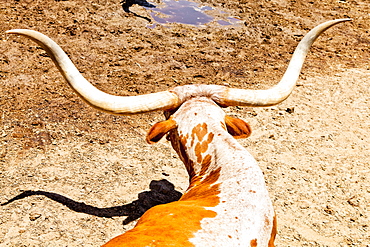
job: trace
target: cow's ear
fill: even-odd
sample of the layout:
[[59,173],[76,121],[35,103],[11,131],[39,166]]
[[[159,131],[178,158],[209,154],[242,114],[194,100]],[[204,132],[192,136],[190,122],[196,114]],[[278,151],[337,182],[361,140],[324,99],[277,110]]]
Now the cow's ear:
[[227,127],[227,131],[235,138],[237,139],[242,138],[246,138],[250,136],[251,132],[251,128],[248,123],[247,124],[244,120],[228,116],[225,117],[225,122]]
[[148,132],[146,139],[146,141],[150,144],[156,143],[157,142],[167,133],[171,130],[177,127],[177,123],[171,118],[170,119],[154,124]]

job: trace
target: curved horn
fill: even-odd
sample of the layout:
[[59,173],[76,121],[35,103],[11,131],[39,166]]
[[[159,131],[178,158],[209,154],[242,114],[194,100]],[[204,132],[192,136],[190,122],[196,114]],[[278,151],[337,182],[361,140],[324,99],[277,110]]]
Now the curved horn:
[[220,96],[218,103],[225,106],[249,106],[253,107],[260,106],[270,106],[275,105],[283,101],[290,95],[296,84],[303,64],[310,47],[319,35],[332,26],[341,22],[350,21],[350,19],[338,19],[336,20],[328,21],[317,26],[308,33],[304,37],[298,45],[294,53],[287,69],[283,77],[279,83],[270,89],[264,90],[252,90],[229,88]]
[[19,34],[31,39],[37,43],[47,52],[54,62],[63,76],[69,84],[77,93],[80,97],[84,99],[87,103],[96,108],[110,113],[122,115],[141,113],[158,110],[174,108],[179,106],[180,102],[176,94],[169,91],[160,92],[136,96],[116,96],[108,94],[96,88],[84,78],[59,45],[45,35],[36,31],[24,29],[15,29],[5,32],[11,34]]

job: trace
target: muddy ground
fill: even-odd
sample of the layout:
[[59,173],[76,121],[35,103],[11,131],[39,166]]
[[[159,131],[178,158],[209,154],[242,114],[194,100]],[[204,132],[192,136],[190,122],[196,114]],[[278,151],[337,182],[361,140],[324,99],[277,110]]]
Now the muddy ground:
[[175,199],[187,188],[188,178],[183,166],[166,140],[152,146],[145,142],[146,132],[153,123],[165,119],[160,112],[131,116],[114,116],[94,110],[81,101],[67,85],[45,52],[27,39],[4,34],[7,29],[24,28],[38,30],[51,37],[65,50],[85,77],[102,90],[119,95],[134,95],[159,91],[181,85],[195,83],[216,84],[255,89],[267,88],[277,83],[286,68],[293,50],[302,36],[317,24],[331,19],[351,17],[354,21],[341,24],[329,30],[317,40],[308,56],[296,89],[288,100],[275,107],[251,108],[234,107],[226,109],[229,114],[242,118],[250,123],[254,131],[250,138],[240,141],[258,161],[263,171],[278,216],[278,229],[277,246],[370,246],[370,133],[370,90],[370,3],[366,0],[334,0],[321,1],[271,0],[250,1],[240,0],[202,0],[203,4],[215,7],[243,20],[240,25],[224,26],[213,23],[197,26],[179,24],[159,25],[148,29],[150,11],[138,5],[130,8],[137,15],[125,13],[117,0],[68,1],[58,0],[0,0],[0,204],[16,199],[0,207],[0,246],[97,246],[133,227],[137,218],[149,207],[158,203]]

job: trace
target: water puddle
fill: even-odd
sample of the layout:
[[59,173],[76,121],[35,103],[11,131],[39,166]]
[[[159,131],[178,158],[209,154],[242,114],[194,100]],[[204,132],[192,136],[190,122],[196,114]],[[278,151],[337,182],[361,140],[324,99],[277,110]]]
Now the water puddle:
[[150,12],[151,16],[156,23],[154,24],[148,25],[149,28],[153,28],[158,24],[178,23],[191,25],[198,26],[213,22],[217,23],[222,26],[231,25],[238,25],[243,22],[238,17],[232,16],[225,12],[209,6],[205,6],[198,3],[193,2],[184,0],[161,0],[160,4],[157,4],[155,8],[147,8]]

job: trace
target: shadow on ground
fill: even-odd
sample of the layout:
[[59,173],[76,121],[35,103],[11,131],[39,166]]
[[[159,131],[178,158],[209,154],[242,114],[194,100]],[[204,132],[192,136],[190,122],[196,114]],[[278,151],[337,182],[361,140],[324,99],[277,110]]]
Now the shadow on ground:
[[124,0],[120,2],[123,10],[127,13],[132,15],[136,17],[144,19],[149,22],[153,22],[152,21],[150,18],[143,16],[142,16],[131,11],[129,8],[135,4],[136,4],[143,7],[151,8],[155,8],[156,6],[150,3],[145,0]]
[[18,200],[35,195],[42,195],[47,197],[50,199],[60,203],[72,210],[80,213],[84,213],[100,217],[106,217],[108,218],[116,216],[128,216],[123,222],[124,225],[129,223],[139,218],[150,208],[160,204],[163,204],[179,200],[182,195],[182,193],[174,189],[174,185],[165,179],[163,179],[158,181],[152,180],[149,185],[150,191],[145,191],[138,194],[138,199],[130,203],[125,205],[106,208],[100,208],[89,205],[82,202],[78,202],[59,194],[51,192],[41,191],[35,191],[29,190],[25,191],[6,202],[0,205],[4,206]]

